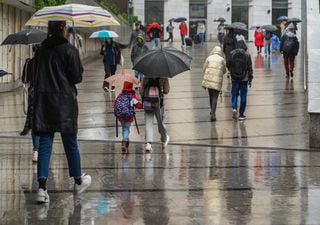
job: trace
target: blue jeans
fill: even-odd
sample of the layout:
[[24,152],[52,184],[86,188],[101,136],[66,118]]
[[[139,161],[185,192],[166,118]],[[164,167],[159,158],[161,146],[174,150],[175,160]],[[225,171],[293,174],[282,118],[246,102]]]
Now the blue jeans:
[[39,150],[40,140],[40,136],[35,136],[37,135],[32,134],[33,149],[33,151],[38,151]]
[[154,38],[153,41],[153,48],[155,48],[159,46],[160,44],[160,38]]
[[265,53],[265,55],[270,54],[271,54],[271,40],[270,42],[266,42],[264,47]]
[[240,92],[240,110],[239,112],[240,116],[243,116],[246,108],[247,99],[248,87],[248,82],[246,81],[232,81],[232,87],[231,91],[232,97],[232,108],[237,110],[238,106],[238,98]]
[[198,36],[199,34],[200,44],[204,45],[203,44],[205,39],[205,33],[199,33]]
[[[61,133],[61,136],[67,158],[69,170],[69,177],[80,178],[81,176],[81,168],[80,155],[77,140],[77,134],[65,134]],[[38,179],[43,178],[48,178],[50,161],[52,150],[52,146],[54,138],[54,133],[50,133],[46,134],[40,134],[40,142],[38,154],[38,161],[37,165]]]
[[129,142],[129,138],[130,132],[131,122],[121,122],[122,128],[122,138],[123,136],[122,141],[124,141]]

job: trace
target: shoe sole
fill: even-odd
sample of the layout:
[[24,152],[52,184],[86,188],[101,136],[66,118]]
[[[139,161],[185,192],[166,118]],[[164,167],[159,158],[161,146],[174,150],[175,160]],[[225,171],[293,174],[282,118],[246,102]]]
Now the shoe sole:
[[237,112],[233,112],[232,117],[234,119],[238,119],[237,114]]
[[38,204],[49,203],[50,199],[49,201],[49,197],[46,198],[45,196],[38,196],[36,200]]

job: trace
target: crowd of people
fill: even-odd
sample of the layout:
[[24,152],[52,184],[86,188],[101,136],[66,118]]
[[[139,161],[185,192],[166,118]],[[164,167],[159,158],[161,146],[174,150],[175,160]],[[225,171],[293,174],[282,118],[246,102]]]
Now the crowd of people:
[[[81,193],[91,185],[91,176],[84,173],[81,168],[81,162],[77,138],[78,124],[77,84],[82,81],[83,69],[76,43],[80,44],[75,33],[66,27],[66,21],[48,21],[48,35],[41,45],[34,47],[34,57],[26,62],[23,72],[23,82],[29,85],[29,98],[28,111],[24,128],[20,135],[26,135],[31,129],[34,149],[33,161],[37,163],[37,168],[39,188],[37,195],[37,202],[42,203],[50,202],[47,190],[47,184],[52,147],[55,133],[60,133],[68,163],[70,177],[74,177],[74,189],[76,193]],[[102,55],[105,74],[102,87],[106,91],[115,91],[115,86],[120,87],[114,102],[114,113],[116,120],[120,122],[122,129],[122,141],[121,148],[123,153],[129,153],[131,123],[135,122],[135,109],[143,109],[145,121],[145,143],[144,148],[146,152],[152,152],[153,134],[153,120],[156,119],[163,149],[167,146],[170,140],[164,121],[165,96],[170,92],[170,86],[168,78],[153,78],[147,76],[136,70],[132,76],[130,71],[123,70],[116,75],[117,66],[123,63],[122,48],[129,47],[132,65],[143,54],[150,50],[145,43],[148,35],[153,43],[153,48],[158,48],[163,30],[161,24],[146,27],[142,26],[141,22],[137,22],[132,32],[128,46],[122,45],[116,42],[111,38],[107,38],[102,45],[100,53]],[[204,63],[202,87],[208,91],[210,108],[210,121],[216,121],[217,100],[221,92],[224,74],[232,79],[231,98],[232,118],[242,121],[246,119],[245,113],[248,93],[248,89],[252,84],[253,76],[252,61],[243,35],[234,29],[225,29],[223,22],[218,25],[218,38],[220,45],[214,47]],[[281,38],[280,51],[284,57],[286,77],[293,77],[294,61],[299,49],[299,43],[295,33],[295,26],[289,24]],[[274,35],[270,32],[264,32],[257,27],[254,36],[258,54],[261,54],[263,45],[267,56],[271,54],[270,44]],[[186,23],[182,21],[179,26],[182,46],[184,48],[188,31]],[[206,29],[204,23],[198,23],[198,33],[201,45],[203,45]],[[174,27],[171,21],[166,30],[169,34],[167,41],[173,41],[173,33]],[[240,95],[240,105],[238,103]]]

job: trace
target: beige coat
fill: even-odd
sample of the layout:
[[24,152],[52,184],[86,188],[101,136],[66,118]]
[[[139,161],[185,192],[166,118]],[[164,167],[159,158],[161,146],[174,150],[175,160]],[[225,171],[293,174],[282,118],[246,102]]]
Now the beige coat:
[[203,66],[204,78],[203,76],[202,87],[203,87],[207,89],[215,89],[213,90],[221,91],[223,82],[223,76],[226,72],[226,63],[224,58],[223,55],[221,47],[217,46],[212,50],[211,54],[206,60]]

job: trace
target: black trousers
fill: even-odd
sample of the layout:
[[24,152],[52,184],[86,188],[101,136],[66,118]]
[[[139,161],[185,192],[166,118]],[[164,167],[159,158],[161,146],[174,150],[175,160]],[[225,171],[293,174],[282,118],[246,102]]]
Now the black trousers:
[[[105,79],[115,74],[117,67],[117,65],[110,65],[105,63],[104,65],[105,75],[104,79]],[[103,82],[103,88],[106,87],[110,86],[109,85],[108,82],[104,81]]]
[[211,114],[214,118],[215,116],[217,104],[218,99],[220,91],[212,89],[208,89],[209,95],[210,106],[211,112]]

